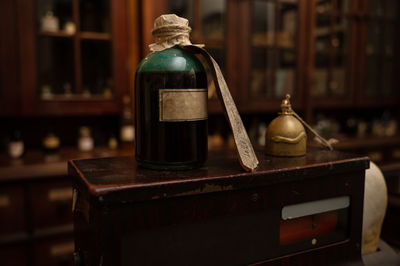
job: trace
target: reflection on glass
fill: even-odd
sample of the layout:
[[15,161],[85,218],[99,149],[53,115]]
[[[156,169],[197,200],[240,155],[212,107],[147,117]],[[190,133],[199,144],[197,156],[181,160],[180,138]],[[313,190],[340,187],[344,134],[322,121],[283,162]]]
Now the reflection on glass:
[[195,27],[193,11],[194,11],[194,0],[170,0],[169,3],[169,11],[171,14],[175,14],[181,17],[183,17],[189,20],[189,24],[192,29],[196,28]]
[[388,59],[389,60],[385,60],[383,66],[382,85],[382,89],[383,95],[387,97],[393,95],[393,90],[394,90],[393,86],[394,72],[394,64],[392,60]]
[[73,93],[72,88],[74,84],[74,73],[73,68],[74,64],[73,57],[73,44],[72,40],[47,37],[39,37],[37,43],[38,83],[41,96],[48,99],[51,95],[56,94],[69,95]]
[[274,44],[275,34],[275,5],[273,2],[261,1],[254,1],[253,7],[252,20],[253,18],[252,27],[253,35],[252,37],[253,45],[267,46],[271,46]]
[[316,8],[316,10],[318,14],[326,14],[331,12],[332,10],[332,1],[330,0],[320,0],[322,1],[317,1]]
[[39,30],[44,31],[49,31],[54,32],[63,31],[67,23],[72,23],[72,0],[36,0],[36,22]]
[[287,4],[281,3],[279,11],[279,29],[277,41],[277,45],[280,47],[290,48],[294,48],[296,42],[298,22],[297,5]]
[[110,5],[109,0],[80,0],[80,21],[81,31],[98,32],[110,32],[111,25],[110,24]]
[[330,35],[324,35],[318,36],[317,34],[316,38],[315,47],[315,51],[318,52],[322,53],[324,51],[328,52],[327,51],[329,48],[331,44],[331,40]]
[[348,52],[350,40],[349,41],[350,33],[350,23],[348,19],[342,17],[338,17],[334,26],[335,35],[334,33],[333,36],[331,40],[331,44],[334,49],[341,53],[346,53]]
[[345,69],[343,68],[333,68],[332,73],[332,78],[330,82],[329,83],[329,88],[332,95],[339,96],[343,96],[345,93]]
[[328,73],[328,69],[322,68],[315,68],[312,83],[312,89],[311,93],[314,97],[326,95],[327,91]]
[[224,23],[225,17],[225,0],[202,0],[201,3],[202,26],[203,36],[207,39],[223,39],[225,22]]
[[294,52],[284,51],[279,52],[279,62],[278,69],[276,74],[275,93],[275,97],[281,98],[288,93],[293,95],[295,84],[294,85],[295,77],[296,59],[296,55]]
[[273,73],[274,57],[274,51],[269,49],[253,49],[252,56],[252,68],[250,86],[250,95],[253,97],[263,96],[272,97],[274,93],[272,88],[273,88],[274,77]]
[[315,67],[313,79],[312,90],[311,92],[312,96],[321,96],[326,95],[327,91],[328,75],[328,68],[330,63],[329,55],[330,39],[330,35],[324,35],[324,36],[317,38],[315,46],[316,50],[315,57]]
[[396,18],[398,6],[398,0],[386,0],[385,3],[385,12],[387,17],[392,18],[390,19]]
[[317,69],[317,67],[314,71],[313,83],[312,88],[311,95],[316,97],[325,95],[327,90],[326,89],[328,81],[328,70],[326,69]]
[[384,42],[384,52],[385,56],[389,57],[393,57],[394,53],[394,47],[395,43],[394,42],[396,35],[396,33],[394,25],[389,23],[385,25],[385,30],[384,37],[385,41]]
[[368,0],[368,7],[370,15],[375,16],[383,16],[384,12],[384,1],[378,0]]
[[377,96],[378,80],[378,72],[379,60],[378,56],[374,55],[367,55],[366,72],[366,77],[365,88],[366,96],[373,97],[373,96]]
[[338,11],[343,13],[347,13],[351,11],[351,0],[337,0],[337,9]]
[[380,24],[375,22],[371,22],[369,23],[368,24],[367,42],[366,51],[367,55],[377,54],[381,50],[380,43],[381,45],[382,32],[382,28]]
[[82,82],[83,94],[87,96],[94,95],[101,95],[107,98],[112,95],[113,87],[111,67],[111,46],[109,42],[97,41],[85,41],[87,40],[81,42],[82,52]]

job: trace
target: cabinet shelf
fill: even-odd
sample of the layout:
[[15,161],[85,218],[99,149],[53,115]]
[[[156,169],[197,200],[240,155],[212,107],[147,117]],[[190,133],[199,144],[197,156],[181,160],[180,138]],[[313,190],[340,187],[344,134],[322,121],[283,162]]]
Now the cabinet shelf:
[[339,142],[338,143],[334,145],[334,148],[342,150],[351,150],[363,148],[368,147],[377,147],[381,148],[385,146],[391,146],[400,145],[400,136],[386,137],[379,137],[373,136],[361,137],[363,138],[357,137],[342,136],[338,138]]
[[94,40],[109,41],[112,39],[110,33],[90,32],[80,32],[73,34],[68,33],[63,31],[54,32],[46,31],[38,31],[38,36],[50,37],[65,38],[73,38],[76,34],[80,39],[85,40]]
[[282,51],[295,52],[296,52],[297,49],[295,47],[281,46],[277,45],[277,46],[266,44],[252,44],[252,46],[251,47],[255,49],[265,49],[270,50],[277,49]]
[[45,31],[39,31],[38,34],[40,36],[49,37],[66,38],[73,38],[74,36],[74,34],[72,34],[62,31],[55,32]]
[[19,159],[11,159],[5,155],[0,155],[0,182],[19,181],[19,180],[30,179],[39,177],[43,178],[54,177],[62,177],[67,175],[67,161],[73,158],[93,158],[106,157],[127,156],[131,156],[134,149],[132,144],[126,144],[122,143],[118,149],[112,150],[104,146],[99,146],[88,152],[83,152],[74,147],[63,147],[55,154],[48,155],[41,150],[35,149],[27,150],[23,157]]
[[98,40],[107,41],[111,40],[111,34],[109,33],[90,32],[89,32],[81,32],[79,33],[80,39],[87,40]]
[[45,98],[41,98],[42,101],[47,102],[60,102],[79,101],[109,101],[114,99],[114,97],[113,96],[93,95],[88,96],[76,94],[73,94],[68,96],[64,95],[56,95],[48,96]]

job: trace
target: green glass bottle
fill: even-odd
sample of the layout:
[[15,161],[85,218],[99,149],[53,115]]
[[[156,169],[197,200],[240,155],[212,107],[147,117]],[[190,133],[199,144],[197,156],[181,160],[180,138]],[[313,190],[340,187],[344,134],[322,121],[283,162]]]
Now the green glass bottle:
[[135,79],[135,127],[136,133],[135,156],[139,165],[147,168],[175,170],[196,168],[202,166],[207,158],[207,77],[203,66],[196,56],[178,46],[148,54],[140,63],[137,69]]

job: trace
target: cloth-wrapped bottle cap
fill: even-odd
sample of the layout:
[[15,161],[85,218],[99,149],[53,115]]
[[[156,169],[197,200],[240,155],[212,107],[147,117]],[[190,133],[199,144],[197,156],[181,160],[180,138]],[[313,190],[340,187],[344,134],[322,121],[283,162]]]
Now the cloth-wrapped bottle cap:
[[167,29],[182,29],[180,30],[185,31],[188,33],[192,30],[189,26],[189,21],[186,19],[178,16],[174,14],[166,14],[158,17],[154,22],[154,26],[152,31],[153,35],[159,33],[157,32],[163,31]]
[[[176,45],[185,46],[192,45],[192,44],[189,38],[189,35],[191,31],[188,20],[184,18],[178,16],[174,14],[166,14],[158,17],[154,22],[154,27],[152,31],[152,34],[155,40],[155,43],[149,45],[150,51],[161,51],[165,49],[170,48]],[[198,45],[201,47],[204,45]]]

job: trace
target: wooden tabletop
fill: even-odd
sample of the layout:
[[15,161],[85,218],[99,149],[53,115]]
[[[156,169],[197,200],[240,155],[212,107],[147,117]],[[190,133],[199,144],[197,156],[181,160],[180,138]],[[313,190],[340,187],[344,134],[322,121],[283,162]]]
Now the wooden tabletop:
[[307,152],[306,156],[296,157],[275,157],[266,155],[262,150],[256,151],[260,164],[256,170],[250,173],[242,170],[237,158],[236,152],[227,150],[221,151],[209,152],[209,157],[203,168],[185,171],[159,171],[139,168],[133,157],[108,158],[69,161],[69,174],[75,177],[78,188],[87,192],[94,197],[99,197],[103,200],[120,200],[133,201],[190,195],[243,188],[248,188],[282,182],[287,182],[304,179],[322,177],[328,173],[333,174],[363,170],[369,167],[369,157],[362,157],[340,152],[314,149]]

